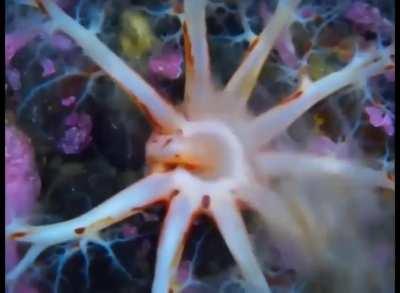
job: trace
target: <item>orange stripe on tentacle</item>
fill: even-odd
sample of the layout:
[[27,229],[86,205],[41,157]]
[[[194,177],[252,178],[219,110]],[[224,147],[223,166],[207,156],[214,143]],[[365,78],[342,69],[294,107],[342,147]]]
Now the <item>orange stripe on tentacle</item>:
[[194,58],[192,52],[192,46],[190,37],[188,31],[187,24],[185,21],[183,24],[184,48],[185,56],[185,62],[186,70],[190,73],[192,73],[194,69]]
[[283,106],[281,105],[285,105],[299,98],[303,93],[303,91],[302,90],[298,90],[296,91],[292,94],[287,97],[286,97],[277,105]]
[[390,70],[395,69],[395,65],[394,64],[390,64],[386,66],[385,65],[385,70]]
[[84,233],[86,229],[85,227],[80,227],[78,228],[77,228],[74,230],[75,234],[80,235],[84,234]]
[[249,46],[246,51],[243,59],[244,60],[250,52],[252,52],[257,45],[259,43],[260,39],[259,37],[255,37],[249,45]]
[[18,240],[22,238],[23,238],[28,235],[28,232],[16,232],[12,234],[11,234],[10,238],[13,240]]

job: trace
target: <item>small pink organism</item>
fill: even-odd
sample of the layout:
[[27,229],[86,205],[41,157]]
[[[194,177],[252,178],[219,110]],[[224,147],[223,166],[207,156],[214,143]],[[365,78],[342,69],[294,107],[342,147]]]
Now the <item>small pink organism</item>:
[[70,107],[74,105],[76,102],[76,97],[74,96],[69,96],[65,98],[64,97],[61,101],[61,104],[66,107]]
[[41,62],[42,70],[43,68],[42,76],[45,77],[49,76],[55,73],[56,71],[55,66],[52,60],[48,58],[44,58]]
[[369,121],[371,125],[375,127],[379,127],[383,128],[387,135],[392,136],[394,135],[394,124],[393,115],[387,112],[385,114],[384,110],[376,106],[369,106],[365,108],[365,110],[369,117]]
[[66,154],[77,154],[83,151],[89,146],[92,141],[92,136],[91,134],[93,125],[91,116],[85,113],[73,112],[67,116],[64,121],[65,129],[64,133],[60,140],[58,144],[59,148]]
[[359,1],[354,1],[349,7],[346,13],[346,18],[353,22],[357,29],[361,32],[372,32],[377,33],[382,31],[386,33],[393,30],[393,26],[390,21],[383,17],[380,12],[378,8],[371,5],[367,3]]
[[[351,232],[347,239],[358,240],[358,235],[340,204],[344,202],[369,201],[378,196],[377,187],[392,192],[395,186],[384,170],[371,168],[360,161],[353,161],[296,150],[279,149],[271,150],[272,141],[280,139],[294,122],[316,104],[342,89],[359,88],[374,76],[383,74],[388,66],[393,66],[394,45],[383,48],[374,43],[355,53],[347,65],[314,81],[304,72],[299,76],[300,82],[295,90],[271,109],[255,117],[247,108],[247,102],[257,82],[265,62],[281,36],[296,19],[297,0],[280,0],[267,25],[258,36],[254,36],[240,65],[223,87],[214,83],[211,74],[206,22],[206,0],[184,0],[182,29],[184,40],[185,86],[184,102],[178,107],[169,104],[154,88],[112,51],[92,32],[73,19],[51,0],[37,0],[37,5],[44,13],[55,31],[61,31],[71,37],[87,56],[119,85],[137,104],[152,124],[153,132],[146,144],[146,166],[148,173],[144,178],[127,187],[86,213],[67,221],[41,226],[25,224],[7,225],[6,236],[10,239],[31,244],[30,249],[14,270],[7,275],[8,284],[17,282],[22,273],[32,265],[40,253],[51,246],[70,241],[84,251],[89,241],[102,242],[98,232],[134,215],[155,202],[166,202],[168,206],[158,242],[152,293],[169,293],[181,259],[186,234],[197,215],[203,214],[213,219],[251,292],[271,292],[270,284],[255,252],[241,212],[244,205],[258,213],[273,236],[295,245],[312,263],[330,264],[333,256],[330,237],[343,230],[344,225]],[[66,125],[76,130],[81,126],[77,116],[67,118]],[[317,200],[308,199],[306,193],[318,196]],[[280,179],[282,186],[276,187],[274,179]],[[75,141],[71,150],[75,153]],[[312,181],[316,177],[322,180]]]
[[169,80],[173,80],[179,78],[183,72],[182,68],[183,62],[183,58],[178,50],[166,49],[160,55],[156,56],[152,56],[149,63],[149,69],[151,73],[155,75]]

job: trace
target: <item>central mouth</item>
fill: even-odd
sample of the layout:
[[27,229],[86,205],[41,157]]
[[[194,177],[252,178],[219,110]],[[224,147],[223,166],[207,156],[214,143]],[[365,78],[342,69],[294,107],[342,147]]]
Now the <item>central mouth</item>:
[[146,148],[146,158],[152,172],[163,172],[178,168],[182,168],[195,175],[207,180],[215,180],[227,177],[242,177],[246,176],[246,162],[242,145],[239,139],[230,128],[221,122],[217,121],[205,121],[203,122],[190,122],[186,123],[179,132],[168,135],[153,133],[148,142]]

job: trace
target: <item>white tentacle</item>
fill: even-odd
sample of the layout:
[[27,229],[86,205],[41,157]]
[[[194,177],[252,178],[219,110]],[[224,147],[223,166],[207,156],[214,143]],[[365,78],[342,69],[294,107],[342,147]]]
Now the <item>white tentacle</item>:
[[170,288],[171,281],[175,274],[180,261],[182,250],[183,252],[183,241],[184,235],[189,226],[194,209],[192,202],[182,193],[172,200],[167,215],[163,224],[162,230],[158,246],[156,263],[152,291],[154,293],[168,293]]
[[286,153],[270,153],[260,154],[255,161],[256,166],[264,176],[278,176],[291,175],[303,177],[308,177],[331,176],[346,180],[354,184],[358,184],[362,186],[377,186],[391,189],[395,188],[394,183],[386,176],[385,172],[372,169],[361,165],[354,162],[337,159],[333,157],[323,157],[310,154]]
[[233,199],[228,197],[224,197],[225,200],[220,200],[213,201],[211,208],[212,214],[221,233],[229,249],[237,263],[244,277],[250,284],[255,292],[263,292],[267,293],[271,291],[255,256],[245,225],[238,209]]
[[53,224],[38,226],[31,226],[18,224],[16,225],[10,224],[6,229],[6,237],[19,241],[34,243],[39,244],[53,245],[78,238],[95,233],[136,213],[137,209],[167,197],[174,189],[174,173],[166,173],[162,174],[155,174],[140,181],[123,190],[93,209],[80,216],[70,220]]
[[75,21],[51,0],[37,0],[41,7],[43,7],[49,15],[55,30],[60,30],[64,32],[74,39],[77,44],[83,49],[84,53],[122,87],[138,104],[146,114],[150,115],[151,120],[164,130],[171,131],[178,129],[184,118],[154,90],[148,83],[126,64],[113,52],[108,48],[91,32]]

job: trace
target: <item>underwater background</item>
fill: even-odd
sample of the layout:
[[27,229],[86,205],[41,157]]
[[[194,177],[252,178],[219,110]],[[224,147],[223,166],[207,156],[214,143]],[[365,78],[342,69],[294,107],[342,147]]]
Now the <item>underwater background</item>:
[[[41,12],[24,0],[6,0],[5,61],[6,222],[15,216],[28,216],[33,224],[45,224],[73,218],[89,210],[144,175],[144,149],[152,129],[145,118],[122,90],[85,56],[69,37],[61,33],[49,34]],[[282,36],[264,67],[257,86],[248,102],[248,107],[256,114],[264,112],[295,89],[304,69],[314,81],[341,68],[350,60],[358,46],[374,39],[385,48],[394,42],[394,0],[383,1],[305,0],[298,6],[298,20]],[[72,242],[47,249],[25,276],[19,292],[150,292],[158,237],[166,207],[159,205],[105,230],[101,236],[107,240],[108,246],[90,245],[85,255]],[[94,33],[111,49],[175,105],[183,100],[185,82],[182,31],[182,3],[177,0],[57,0],[58,4],[72,17]],[[317,104],[290,127],[288,134],[297,146],[319,153],[337,152],[341,157],[356,157],[375,167],[384,169],[394,178],[395,97],[393,67],[383,75],[372,78],[358,91],[342,91]],[[343,289],[350,279],[358,278],[363,286],[354,292],[394,292],[394,196],[383,191],[378,203],[382,208],[379,214],[364,206],[362,222],[371,270],[360,263],[359,275],[347,273],[346,267],[322,268],[302,278],[275,246],[268,244],[266,233],[257,223],[256,215],[249,213],[244,214],[249,231],[257,245],[263,264],[269,268],[268,280],[275,292],[350,292]],[[207,25],[213,77],[221,84],[225,83],[239,64],[252,36],[260,32],[277,3],[271,0],[210,0],[207,9]],[[190,232],[179,270],[178,281],[186,284],[182,292],[243,292],[240,276],[233,259],[212,221],[200,217]],[[7,256],[12,264],[27,248],[22,245],[6,245]],[[356,151],[347,147],[348,142],[357,146]]]

